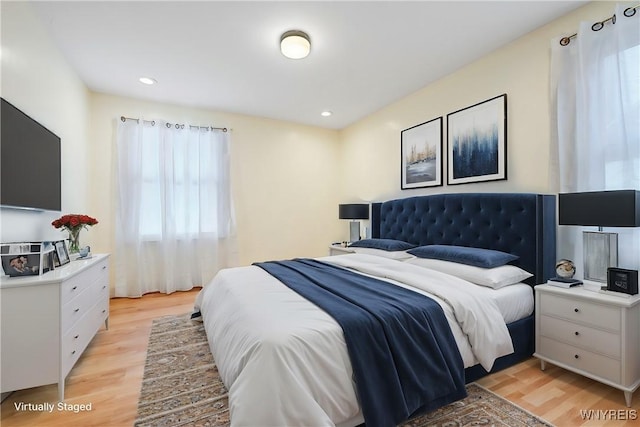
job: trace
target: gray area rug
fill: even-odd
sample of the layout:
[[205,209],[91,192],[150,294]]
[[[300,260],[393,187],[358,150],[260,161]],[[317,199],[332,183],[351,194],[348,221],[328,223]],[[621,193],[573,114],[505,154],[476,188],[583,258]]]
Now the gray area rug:
[[[153,321],[149,342],[140,398],[138,404],[138,414],[135,426],[173,427],[178,426],[193,426],[228,427],[230,423],[227,391],[220,378],[208,345],[202,323],[191,321],[189,313],[184,315],[162,317]],[[468,397],[405,423],[401,427],[446,426],[503,426],[508,427],[552,425],[476,384],[467,385]]]

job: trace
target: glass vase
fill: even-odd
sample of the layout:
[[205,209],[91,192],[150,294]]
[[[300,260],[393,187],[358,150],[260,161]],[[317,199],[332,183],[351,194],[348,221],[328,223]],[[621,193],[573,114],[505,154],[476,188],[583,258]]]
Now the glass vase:
[[69,232],[69,253],[71,254],[75,254],[79,253],[80,247],[79,237],[80,235],[80,228],[76,228],[78,229],[70,229]]

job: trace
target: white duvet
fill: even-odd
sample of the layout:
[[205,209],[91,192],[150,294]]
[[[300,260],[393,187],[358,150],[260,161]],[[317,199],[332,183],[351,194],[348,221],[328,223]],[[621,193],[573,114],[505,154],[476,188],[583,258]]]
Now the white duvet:
[[[223,381],[228,388],[232,426],[340,426],[357,425],[363,422],[356,395],[351,366],[342,330],[333,318],[255,265],[221,270],[197,297],[196,306],[202,313],[209,344]],[[321,258],[322,261],[356,270],[433,297],[443,308],[466,367],[479,363],[489,371],[496,358],[514,352],[505,322],[494,300],[475,285],[458,278],[422,267],[371,255],[351,254],[350,255]]]

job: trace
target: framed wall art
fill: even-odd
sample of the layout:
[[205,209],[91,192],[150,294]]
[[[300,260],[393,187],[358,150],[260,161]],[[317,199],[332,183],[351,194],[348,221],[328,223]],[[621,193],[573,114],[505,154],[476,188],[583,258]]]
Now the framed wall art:
[[451,185],[507,179],[507,95],[503,94],[447,115],[447,149],[448,163],[447,184]]
[[407,189],[442,186],[442,148],[443,144],[442,129],[443,118],[440,117],[401,131],[401,190]]

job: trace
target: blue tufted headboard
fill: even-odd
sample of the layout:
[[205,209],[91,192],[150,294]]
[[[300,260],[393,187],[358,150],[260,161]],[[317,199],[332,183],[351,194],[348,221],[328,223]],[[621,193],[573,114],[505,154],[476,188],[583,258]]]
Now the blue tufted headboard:
[[372,204],[372,213],[371,217],[372,237],[401,240],[417,245],[440,244],[485,248],[511,253],[520,257],[514,264],[535,275],[526,282],[532,285],[543,283],[550,277],[555,276],[555,264],[556,258],[555,245],[556,241],[555,196],[524,193],[461,193],[457,194],[440,194],[407,198]]

